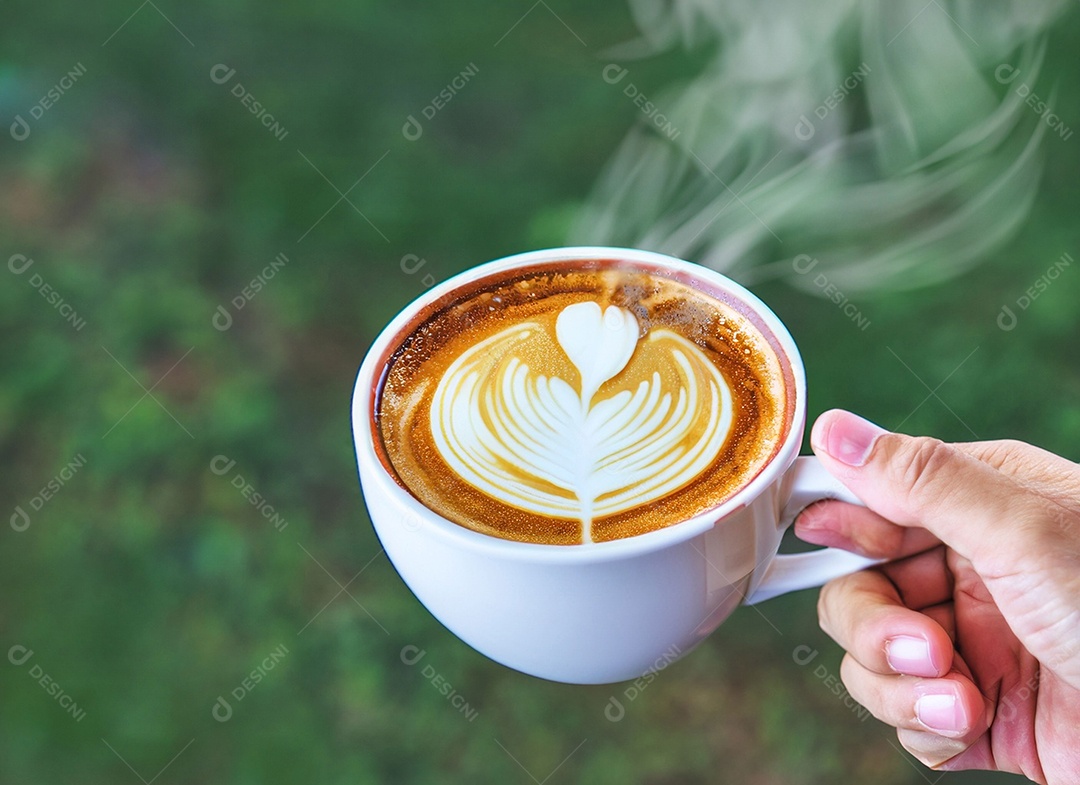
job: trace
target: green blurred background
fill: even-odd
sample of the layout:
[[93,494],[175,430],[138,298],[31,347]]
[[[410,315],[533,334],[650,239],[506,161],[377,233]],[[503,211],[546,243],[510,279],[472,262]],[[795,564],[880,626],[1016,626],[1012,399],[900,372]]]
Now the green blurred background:
[[[812,591],[740,611],[703,645],[627,702],[623,686],[586,688],[546,683],[497,666],[455,639],[416,602],[385,558],[364,514],[350,440],[348,405],[355,371],[375,332],[429,284],[484,260],[561,242],[601,167],[640,111],[601,78],[600,51],[636,33],[623,4],[537,5],[450,3],[170,4],[123,0],[53,7],[21,1],[0,5],[0,221],[3,385],[0,389],[1,487],[13,523],[0,528],[0,690],[0,783],[370,782],[829,783],[1012,783],[1012,776],[929,773],[899,751],[893,732],[853,710],[831,689],[842,653],[818,630]],[[808,368],[811,418],[833,405],[852,408],[888,426],[958,440],[1015,436],[1077,459],[1080,438],[1079,271],[1071,268],[1024,312],[1015,300],[1067,251],[1077,257],[1077,140],[1048,137],[1041,193],[1020,235],[975,272],[931,289],[858,299],[871,326],[859,331],[835,305],[776,282],[755,288],[797,336]],[[1066,124],[1080,126],[1079,16],[1072,12],[1052,31],[1047,67]],[[697,56],[673,52],[636,65],[635,82],[656,89],[696,70]],[[411,141],[401,131],[458,73],[473,66],[477,74]],[[288,260],[240,310],[231,303],[281,253]],[[72,69],[85,71],[37,118],[31,110]],[[266,128],[234,92],[238,83],[274,116]],[[431,683],[435,672],[468,702],[466,713]],[[1019,313],[1015,330],[1001,331],[996,319],[1006,303]],[[628,705],[619,723],[603,714],[612,694]],[[792,655],[803,645],[821,653],[804,667]],[[427,652],[416,666],[401,661],[406,645]],[[7,131],[19,114],[30,134],[18,141]],[[409,253],[426,263],[412,275],[401,268]],[[247,483],[265,500],[253,502],[237,488]]]

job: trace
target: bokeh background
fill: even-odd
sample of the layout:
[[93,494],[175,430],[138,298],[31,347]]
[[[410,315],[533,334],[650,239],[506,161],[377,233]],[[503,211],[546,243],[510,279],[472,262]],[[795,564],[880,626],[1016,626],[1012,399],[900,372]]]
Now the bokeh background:
[[[812,590],[740,611],[701,647],[661,673],[631,700],[624,685],[585,688],[547,683],[492,664],[453,637],[417,603],[388,563],[367,521],[355,473],[348,418],[354,372],[377,330],[426,287],[482,260],[566,241],[604,165],[642,111],[602,75],[606,49],[638,35],[625,5],[408,3],[176,3],[157,0],[45,5],[18,0],[0,5],[0,355],[0,442],[5,522],[0,533],[0,783],[371,782],[626,783],[1006,783],[1012,776],[930,773],[899,751],[893,733],[850,705],[836,680],[842,653],[818,630]],[[847,406],[891,427],[953,440],[1019,437],[1076,459],[1080,442],[1079,269],[1060,260],[1079,256],[1076,185],[1080,140],[1053,133],[1041,143],[1045,169],[1030,213],[1014,237],[961,277],[910,291],[886,286],[852,295],[865,327],[817,290],[775,275],[753,287],[792,329],[808,365],[810,415]],[[1068,127],[1080,125],[1080,15],[1070,12],[1051,27],[1039,87]],[[676,48],[633,65],[634,83],[651,94],[700,72],[708,50]],[[423,111],[463,71],[473,72],[430,119]],[[1023,308],[1017,302],[1055,264],[1059,274]],[[620,722],[604,716],[613,695],[626,705]],[[406,646],[426,652],[413,666],[402,660]]]

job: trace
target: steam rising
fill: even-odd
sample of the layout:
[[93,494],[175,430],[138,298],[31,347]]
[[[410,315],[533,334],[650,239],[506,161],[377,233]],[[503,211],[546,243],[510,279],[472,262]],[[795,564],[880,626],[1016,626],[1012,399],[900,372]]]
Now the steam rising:
[[608,163],[572,234],[573,243],[636,246],[697,261],[747,283],[780,276],[815,292],[810,276],[794,274],[793,260],[809,256],[845,292],[911,288],[952,277],[969,268],[1016,231],[1033,201],[1040,173],[1039,145],[1051,129],[1000,74],[1018,75],[1034,86],[1042,57],[1041,34],[1065,3],[1054,0],[849,0],[629,0],[643,37],[608,53],[619,64],[679,45],[716,47],[709,63],[695,79],[649,97],[679,132],[665,134],[647,121],[632,129]]

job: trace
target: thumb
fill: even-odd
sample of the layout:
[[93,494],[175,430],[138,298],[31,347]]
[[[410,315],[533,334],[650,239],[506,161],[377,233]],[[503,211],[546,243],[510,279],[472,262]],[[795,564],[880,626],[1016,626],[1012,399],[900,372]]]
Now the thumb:
[[922,527],[969,560],[984,577],[1007,575],[1044,555],[1055,539],[1046,502],[1013,479],[951,445],[935,439],[891,433],[862,418],[843,410],[832,410],[817,419],[811,437],[813,448],[827,470],[839,479],[873,511],[902,527]]

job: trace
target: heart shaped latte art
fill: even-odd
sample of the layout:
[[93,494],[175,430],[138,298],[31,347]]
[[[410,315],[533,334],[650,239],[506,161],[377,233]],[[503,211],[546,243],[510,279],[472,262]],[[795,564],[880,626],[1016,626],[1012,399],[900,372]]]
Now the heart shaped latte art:
[[639,324],[630,310],[583,301],[566,307],[557,317],[554,336],[539,323],[524,322],[505,329],[468,349],[449,366],[434,392],[429,421],[436,449],[449,467],[469,485],[504,504],[542,516],[581,521],[581,542],[592,542],[592,521],[653,503],[691,482],[711,464],[730,432],[733,416],[731,391],[722,374],[697,345],[671,330],[655,329],[639,341]]

